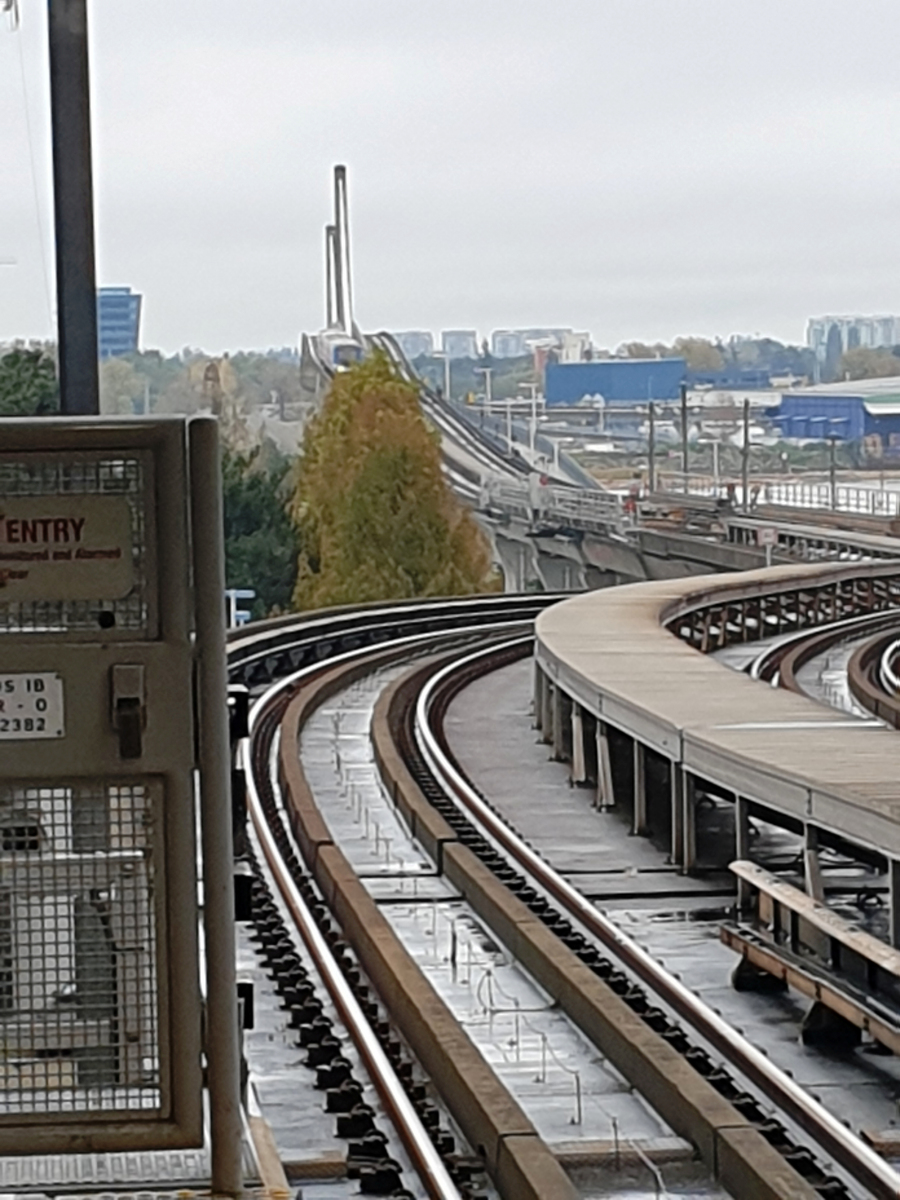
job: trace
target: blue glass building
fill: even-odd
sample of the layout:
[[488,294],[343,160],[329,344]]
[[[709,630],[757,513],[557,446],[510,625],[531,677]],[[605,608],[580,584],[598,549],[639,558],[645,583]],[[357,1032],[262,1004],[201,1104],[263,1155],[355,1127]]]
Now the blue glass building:
[[98,348],[100,360],[137,352],[139,343],[140,321],[142,297],[127,287],[104,287],[99,289],[97,299],[98,337]]

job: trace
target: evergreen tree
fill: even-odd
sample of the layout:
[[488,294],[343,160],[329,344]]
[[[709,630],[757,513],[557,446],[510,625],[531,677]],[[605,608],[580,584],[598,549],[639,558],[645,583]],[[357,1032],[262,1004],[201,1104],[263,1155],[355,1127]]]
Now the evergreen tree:
[[439,443],[421,417],[416,389],[399,378],[384,355],[378,354],[336,376],[320,412],[307,426],[292,512],[301,532],[302,549],[294,598],[300,608],[393,598],[466,594],[485,590],[492,585],[489,554],[482,534],[448,488],[442,476]]
[[40,349],[15,348],[0,356],[0,416],[41,415],[58,411],[59,393],[55,364],[51,356]]
[[255,589],[256,598],[249,607],[255,620],[279,611],[289,610],[296,577],[299,538],[285,506],[290,496],[288,477],[290,463],[283,457],[267,468],[259,451],[248,458],[226,453],[223,459],[223,490],[226,573],[226,587]]

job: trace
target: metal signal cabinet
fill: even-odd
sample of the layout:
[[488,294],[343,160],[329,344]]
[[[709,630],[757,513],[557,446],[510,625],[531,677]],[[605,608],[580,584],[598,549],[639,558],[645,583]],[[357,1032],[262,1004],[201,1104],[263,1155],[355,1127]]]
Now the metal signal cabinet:
[[189,423],[181,419],[47,419],[0,423],[0,1153],[26,1153],[196,1146],[203,1141],[195,778],[198,725],[193,686],[195,663],[190,524]]

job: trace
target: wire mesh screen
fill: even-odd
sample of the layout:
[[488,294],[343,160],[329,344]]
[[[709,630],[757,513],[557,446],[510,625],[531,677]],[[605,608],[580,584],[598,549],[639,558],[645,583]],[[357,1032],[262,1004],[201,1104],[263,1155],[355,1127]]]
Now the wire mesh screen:
[[150,1115],[161,1106],[154,905],[153,817],[156,783],[22,784],[0,783],[0,1111],[3,1115],[76,1114],[117,1111]]
[[[0,633],[21,633],[105,630],[138,633],[149,633],[148,573],[145,513],[147,479],[144,460],[138,452],[132,454],[100,455],[76,458],[61,454],[29,454],[0,459],[0,505],[28,498],[122,497],[127,503],[130,517],[130,567],[134,580],[125,596],[93,595],[62,599],[54,598],[0,599]],[[46,548],[27,545],[23,536],[23,544],[0,556],[14,565],[25,564],[49,556]]]

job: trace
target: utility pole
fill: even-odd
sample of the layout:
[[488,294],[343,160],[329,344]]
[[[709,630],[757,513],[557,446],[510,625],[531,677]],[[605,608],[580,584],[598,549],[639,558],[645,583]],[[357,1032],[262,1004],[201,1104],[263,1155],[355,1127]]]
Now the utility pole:
[[829,476],[830,506],[831,510],[837,509],[837,476],[836,445],[837,441],[836,437],[832,436],[829,439],[830,452],[829,450]]
[[518,386],[523,389],[530,389],[531,411],[529,431],[529,444],[532,457],[532,463],[535,454],[537,421],[537,384],[530,382],[524,382]]
[[749,465],[750,443],[750,402],[748,397],[743,400],[743,428],[742,461],[742,505],[744,512],[749,512]]
[[655,410],[653,401],[649,401],[648,406],[649,419],[648,440],[648,489],[651,495],[656,491],[655,451]]
[[98,346],[92,182],[87,21],[87,0],[49,0],[49,46],[58,322],[58,350],[62,414],[87,415],[99,413]]
[[493,367],[476,367],[475,371],[484,375],[485,387],[485,405],[489,412],[492,403],[491,380]]
[[431,357],[443,359],[444,383],[444,387],[443,398],[449,402],[451,398],[450,391],[451,382],[450,371],[450,355],[445,351],[434,351]]
[[689,460],[687,390],[686,384],[682,383],[680,387],[680,399],[682,446],[683,484],[683,490],[686,494],[689,489]]

